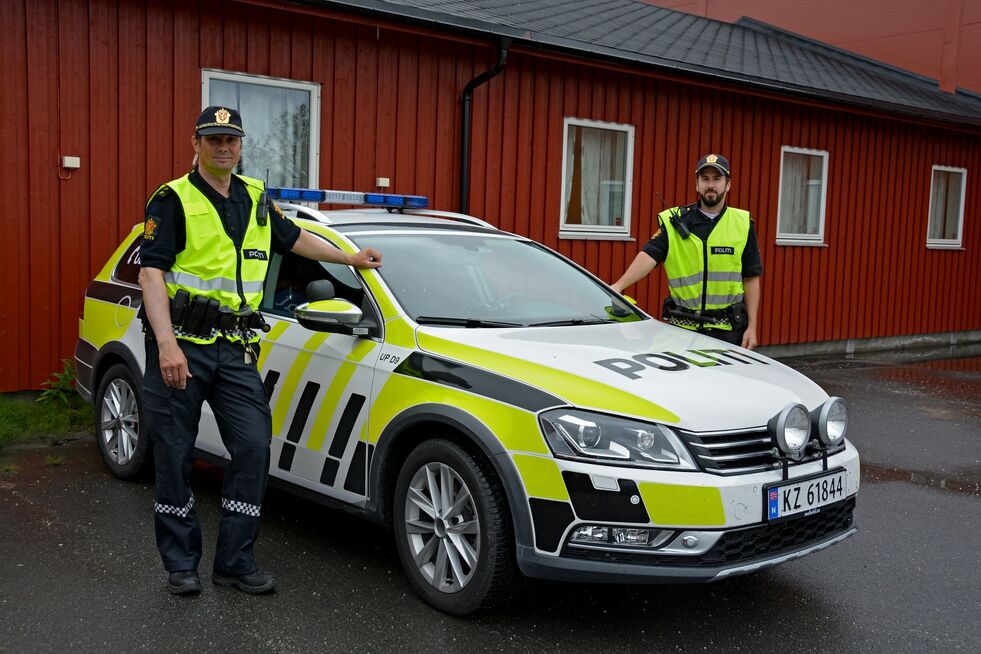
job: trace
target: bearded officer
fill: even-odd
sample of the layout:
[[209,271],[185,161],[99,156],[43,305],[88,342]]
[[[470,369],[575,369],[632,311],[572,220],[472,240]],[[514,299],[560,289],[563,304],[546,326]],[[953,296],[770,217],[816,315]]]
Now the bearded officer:
[[730,343],[750,349],[757,347],[757,318],[760,296],[760,276],[763,271],[754,223],[747,211],[727,206],[726,200],[731,184],[731,167],[726,157],[710,153],[698,161],[695,170],[695,188],[698,200],[695,204],[669,209],[658,215],[658,229],[620,278],[612,286],[618,293],[630,287],[651,272],[658,264],[664,263],[670,292],[663,305],[663,318],[673,325],[705,333]]

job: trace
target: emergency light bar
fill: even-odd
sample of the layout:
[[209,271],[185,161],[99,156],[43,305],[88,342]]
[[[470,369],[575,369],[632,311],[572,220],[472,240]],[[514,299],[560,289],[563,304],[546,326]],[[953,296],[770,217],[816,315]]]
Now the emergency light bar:
[[313,202],[323,204],[341,204],[375,206],[390,208],[412,208],[423,209],[429,206],[428,198],[422,196],[375,193],[365,193],[350,191],[324,190],[283,187],[267,187],[266,192],[269,199],[299,202]]

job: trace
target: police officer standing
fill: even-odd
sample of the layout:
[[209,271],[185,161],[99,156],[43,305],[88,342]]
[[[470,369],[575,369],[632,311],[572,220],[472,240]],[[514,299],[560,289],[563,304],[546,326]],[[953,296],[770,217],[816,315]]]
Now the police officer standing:
[[144,386],[145,417],[156,467],[155,528],[157,546],[168,574],[167,590],[180,596],[201,592],[197,568],[202,552],[202,536],[189,483],[193,451],[203,402],[208,401],[231,459],[223,480],[220,518],[212,581],[217,585],[235,587],[253,595],[273,591],[276,578],[258,569],[253,552],[267,480],[270,457],[271,414],[257,367],[258,333],[265,324],[258,312],[270,254],[291,252],[314,259],[366,268],[380,267],[380,253],[369,248],[350,256],[293,224],[265,197],[263,181],[232,174],[240,160],[244,130],[237,110],[213,105],[200,114],[192,140],[197,165],[189,174],[158,187],[146,205],[140,276],[147,338]]
[[698,161],[695,170],[696,204],[668,209],[658,215],[658,229],[620,278],[611,286],[619,293],[643,278],[662,261],[668,278],[669,292],[663,307],[663,318],[672,324],[705,333],[725,341],[751,349],[757,346],[757,317],[760,295],[760,276],[763,271],[755,229],[749,212],[727,206],[726,197],[731,185],[731,167],[725,157],[710,153]]

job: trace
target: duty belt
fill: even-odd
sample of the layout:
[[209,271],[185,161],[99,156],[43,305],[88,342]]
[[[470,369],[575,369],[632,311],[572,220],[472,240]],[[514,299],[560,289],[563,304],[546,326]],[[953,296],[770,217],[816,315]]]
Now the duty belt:
[[669,296],[664,302],[662,318],[671,324],[699,329],[707,327],[727,327],[734,328],[741,327],[745,313],[742,303],[737,303],[723,309],[709,309],[702,311],[690,309],[680,306]]
[[[250,330],[260,330],[267,333],[270,329],[261,313],[253,311],[248,306],[244,312],[235,313],[228,307],[221,305],[217,300],[200,295],[192,297],[186,290],[179,290],[170,301],[171,322],[177,334],[202,338],[211,338],[217,332],[237,334],[248,340]],[[145,308],[141,306],[139,316],[143,322],[146,334],[152,334],[152,330],[148,329]]]

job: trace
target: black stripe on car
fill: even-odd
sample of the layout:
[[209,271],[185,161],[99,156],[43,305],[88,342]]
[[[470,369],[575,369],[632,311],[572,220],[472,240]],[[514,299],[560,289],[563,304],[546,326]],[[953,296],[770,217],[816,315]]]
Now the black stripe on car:
[[355,422],[366,400],[365,396],[356,393],[352,393],[348,400],[338,424],[336,431],[328,451],[329,455],[339,459],[343,458],[343,455],[351,436]]
[[142,305],[142,293],[141,289],[125,285],[107,282],[97,281],[92,281],[86,291],[86,297],[92,299],[98,300],[114,304],[119,304],[128,298],[130,306],[135,309]]
[[359,495],[365,495],[365,480],[367,465],[373,450],[373,446],[362,441],[358,441],[344,484],[344,489]]
[[533,412],[565,404],[561,399],[534,387],[500,375],[465,364],[436,357],[431,355],[414,352],[394,369],[395,373],[417,378],[466,391]]
[[588,474],[563,471],[563,476],[576,514],[580,519],[633,523],[649,523],[649,517],[634,481],[625,479],[618,479],[619,491],[596,490]]
[[575,518],[571,507],[565,502],[535,498],[530,498],[529,503],[533,517],[536,547],[541,550],[552,552],[557,551],[561,543],[562,536],[568,526]]

